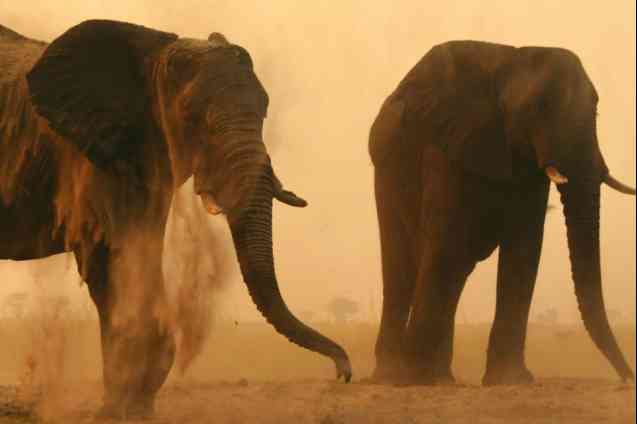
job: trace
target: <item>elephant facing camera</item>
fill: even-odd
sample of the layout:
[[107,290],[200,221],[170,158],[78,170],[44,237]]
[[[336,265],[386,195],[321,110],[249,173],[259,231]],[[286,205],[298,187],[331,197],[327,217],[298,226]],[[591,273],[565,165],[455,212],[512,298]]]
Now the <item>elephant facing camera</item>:
[[598,94],[578,56],[563,48],[509,46],[475,41],[452,41],[433,47],[409,72],[383,104],[370,130],[369,152],[374,165],[374,185],[382,252],[383,304],[381,323],[376,345],[375,380],[415,384],[433,384],[455,381],[451,371],[455,313],[464,284],[478,262],[487,258],[499,247],[496,310],[488,347],[484,385],[529,383],[534,377],[526,366],[524,352],[529,312],[539,264],[550,183],[557,185],[563,206],[575,293],[586,330],[622,380],[634,380],[633,372],[619,348],[608,321],[603,301],[600,259],[600,190],[605,186],[624,194],[635,195],[635,190],[613,177],[604,159],[596,128]]
[[349,382],[351,375],[350,359],[342,347],[296,318],[283,300],[274,271],[272,239],[272,202],[274,198],[298,207],[303,200],[287,191],[275,175],[262,134],[269,98],[256,74],[248,51],[215,32],[206,40],[191,39],[129,23],[106,20],[88,20],[71,28],[50,43],[32,40],[0,25],[0,259],[31,260],[71,251],[99,314],[103,365],[104,397],[102,417],[132,418],[151,415],[155,397],[172,367],[175,354],[174,333],[169,315],[162,271],[162,251],[167,218],[175,190],[193,175],[203,205],[212,214],[226,214],[240,268],[251,299],[274,329],[295,344],[333,359],[338,376]]

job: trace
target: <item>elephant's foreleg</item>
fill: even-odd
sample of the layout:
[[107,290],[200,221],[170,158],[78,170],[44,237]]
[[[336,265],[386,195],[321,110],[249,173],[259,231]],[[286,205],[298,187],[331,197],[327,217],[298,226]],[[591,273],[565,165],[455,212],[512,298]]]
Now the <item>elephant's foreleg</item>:
[[396,381],[401,379],[403,337],[411,303],[416,272],[411,255],[407,233],[401,221],[396,207],[395,190],[390,190],[377,172],[376,179],[376,198],[381,244],[383,288],[382,313],[379,332],[375,348],[376,366],[373,376],[373,380],[384,381]]
[[411,314],[407,327],[406,336],[406,366],[409,372],[409,384],[432,384],[453,382],[454,378],[451,369],[455,316],[460,296],[468,276],[475,266],[475,262],[464,260],[451,261],[438,258],[425,258],[420,268],[415,290]]
[[102,351],[102,369],[104,389],[104,404],[112,407],[118,403],[112,373],[108,371],[113,369],[111,347],[112,335],[110,329],[110,319],[109,300],[113,295],[108,283],[108,271],[109,251],[107,247],[101,243],[94,246],[86,246],[74,250],[79,272],[87,283],[90,296],[96,307],[98,314],[100,329],[100,335]]
[[[100,322],[103,362],[103,373],[105,389],[103,415],[118,417],[146,416],[152,414],[155,395],[165,380],[172,366],[175,348],[170,327],[167,322],[161,271],[161,248],[148,239],[132,237],[125,249],[115,250],[100,246],[92,250],[88,261],[83,264],[82,274],[88,283],[92,299],[97,306]],[[82,269],[82,260],[78,259]]]
[[486,373],[483,379],[484,385],[524,383],[534,381],[525,364],[524,352],[526,333],[530,307],[537,274],[543,235],[544,222],[549,189],[549,182],[540,182],[531,190],[520,190],[511,201],[510,213],[506,219],[505,228],[500,244],[497,283],[496,313],[489,340]]

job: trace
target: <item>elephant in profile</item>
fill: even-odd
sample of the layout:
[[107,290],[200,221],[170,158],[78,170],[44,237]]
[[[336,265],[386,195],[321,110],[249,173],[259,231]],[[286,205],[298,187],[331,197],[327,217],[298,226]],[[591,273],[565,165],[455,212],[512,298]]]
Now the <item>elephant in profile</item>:
[[600,188],[604,184],[623,193],[635,195],[635,191],[612,177],[601,153],[596,131],[597,92],[576,54],[561,48],[519,47],[472,41],[454,41],[434,46],[405,77],[381,107],[369,135],[369,151],[374,167],[375,195],[381,242],[383,289],[382,319],[376,345],[376,367],[373,378],[382,381],[399,381],[408,384],[432,384],[453,381],[451,367],[455,312],[465,281],[478,262],[487,258],[499,247],[496,311],[488,346],[484,385],[527,383],[534,380],[525,363],[524,352],[530,305],[539,263],[550,182],[557,184],[564,210],[575,291],[584,324],[591,337],[622,379],[633,379],[633,372],[619,349],[608,322],[602,296],[599,233]]
[[0,259],[30,260],[73,251],[81,277],[85,280],[99,315],[105,392],[103,414],[109,416],[129,416],[152,414],[154,398],[173,364],[175,345],[166,307],[161,258],[166,221],[174,190],[193,175],[195,191],[210,214],[222,213],[227,217],[242,275],[253,301],[270,324],[291,342],[334,359],[339,377],[351,378],[349,357],[340,346],[298,320],[287,307],[281,295],[274,270],[271,232],[273,199],[301,208],[307,202],[284,189],[274,172],[261,134],[269,98],[254,72],[251,58],[246,50],[227,41],[223,35],[214,32],[207,40],[190,39],[128,23],[91,19],[71,28],[50,44],[32,40],[0,25]]

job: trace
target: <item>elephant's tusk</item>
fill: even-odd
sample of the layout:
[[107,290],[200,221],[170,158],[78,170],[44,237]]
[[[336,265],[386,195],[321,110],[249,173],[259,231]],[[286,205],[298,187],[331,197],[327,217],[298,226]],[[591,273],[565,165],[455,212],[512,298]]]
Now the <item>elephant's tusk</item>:
[[625,194],[632,195],[636,194],[635,188],[633,188],[615,179],[609,172],[604,178],[603,182],[615,190]]
[[214,198],[211,194],[207,193],[201,193],[200,196],[204,207],[209,214],[213,215],[217,215],[223,212],[222,208],[217,204]]
[[282,189],[274,193],[274,197],[279,201],[290,206],[297,207],[306,207],[308,203],[304,199],[299,197],[294,193],[290,191]]
[[551,166],[545,168],[545,172],[548,177],[551,181],[557,185],[568,183],[568,178],[561,174],[555,167]]
[[285,204],[295,207],[306,207],[308,202],[301,198],[294,193],[290,191],[284,189],[282,184],[274,172],[272,171],[273,182],[274,192],[273,196],[279,201]]

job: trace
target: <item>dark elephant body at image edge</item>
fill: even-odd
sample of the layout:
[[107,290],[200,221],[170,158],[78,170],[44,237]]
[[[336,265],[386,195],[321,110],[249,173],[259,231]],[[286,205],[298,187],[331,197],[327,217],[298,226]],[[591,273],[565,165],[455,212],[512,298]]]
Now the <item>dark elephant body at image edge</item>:
[[453,380],[451,369],[454,318],[461,291],[476,263],[488,257],[499,246],[496,312],[489,343],[484,384],[524,383],[534,380],[524,361],[526,327],[540,256],[550,180],[558,184],[564,206],[575,291],[586,329],[622,379],[633,379],[633,373],[617,346],[604,309],[599,261],[599,191],[601,183],[628,195],[635,191],[612,177],[602,156],[596,133],[596,105],[599,98],[578,57],[566,49],[539,47],[522,48],[474,41],[452,41],[433,47],[404,78],[382,106],[372,126],[369,138],[369,152],[375,168],[376,203],[380,228],[383,278],[383,309],[376,349],[377,364],[375,379],[428,384]]

